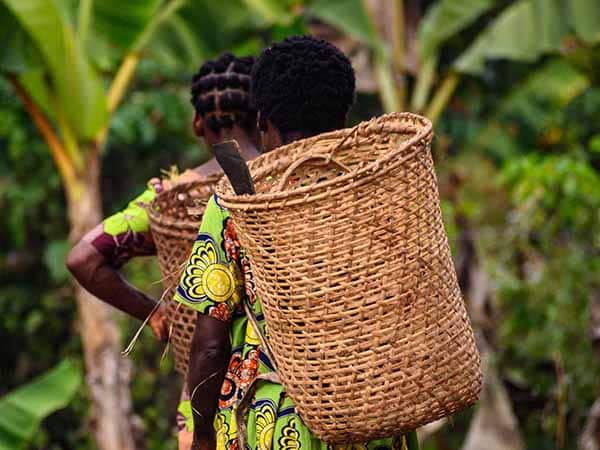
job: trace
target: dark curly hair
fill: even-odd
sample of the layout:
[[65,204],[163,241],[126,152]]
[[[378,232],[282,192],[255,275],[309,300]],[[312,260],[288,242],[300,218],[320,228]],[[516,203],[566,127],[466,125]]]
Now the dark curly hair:
[[284,134],[290,132],[301,132],[304,136],[309,136],[343,127],[347,114],[355,99],[355,74],[349,60],[337,47],[326,41],[309,36],[293,36],[273,45],[263,51],[254,65],[251,76],[251,96],[253,104],[261,114],[261,119],[268,119]]
[[249,96],[250,84],[250,75],[255,58],[250,56],[237,58],[230,53],[226,53],[215,60],[210,60],[204,63],[192,78],[191,97],[191,102],[197,113],[205,119],[207,125],[213,132],[218,133],[224,128],[231,128],[236,123],[246,130],[250,130],[256,126],[256,110],[252,107]]

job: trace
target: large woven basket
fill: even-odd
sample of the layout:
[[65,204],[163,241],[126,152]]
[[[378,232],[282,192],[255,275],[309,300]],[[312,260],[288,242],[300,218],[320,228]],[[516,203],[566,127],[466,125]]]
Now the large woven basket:
[[[152,203],[149,212],[151,232],[157,249],[158,258],[165,292],[163,296],[166,303],[167,314],[170,324],[170,341],[174,349],[176,370],[185,376],[188,368],[189,350],[195,327],[196,319],[195,311],[179,302],[173,301],[173,295],[198,232],[202,217],[203,208],[214,191],[215,186],[223,174],[216,174],[199,180],[178,185],[159,194]],[[188,215],[188,207],[196,206],[197,214],[193,215]]]
[[236,197],[225,179],[216,187],[222,204],[230,210],[241,244],[249,253],[266,320],[268,336],[281,380],[307,426],[326,442],[361,442],[409,431],[472,405],[478,397],[482,380],[479,355],[457,280],[441,215],[436,177],[430,151],[433,127],[427,119],[408,113],[395,113],[365,122],[354,128],[328,133],[287,145],[270,154],[271,165],[257,160],[250,164],[258,195]]

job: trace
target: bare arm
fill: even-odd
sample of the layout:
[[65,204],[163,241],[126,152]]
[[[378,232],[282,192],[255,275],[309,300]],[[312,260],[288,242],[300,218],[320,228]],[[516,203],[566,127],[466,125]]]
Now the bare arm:
[[193,450],[214,448],[214,420],[221,388],[224,380],[230,355],[230,343],[229,332],[230,324],[209,316],[198,314],[196,326],[190,351],[190,359],[188,375],[188,389],[190,394],[194,423],[194,439]]
[[[70,252],[67,258],[67,267],[80,284],[91,293],[103,301],[124,312],[141,320],[145,320],[152,312],[156,306],[156,302],[127,282],[120,274],[117,268],[88,241],[86,235]],[[166,340],[167,336],[166,318],[163,310],[159,310],[151,317],[150,324],[156,337],[162,340]],[[91,231],[89,235],[97,234],[97,229]]]

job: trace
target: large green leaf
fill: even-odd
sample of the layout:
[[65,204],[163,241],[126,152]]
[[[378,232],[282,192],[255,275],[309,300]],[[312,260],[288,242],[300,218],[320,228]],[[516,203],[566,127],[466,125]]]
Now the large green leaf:
[[332,25],[351,36],[372,46],[380,50],[382,46],[375,29],[361,0],[315,0],[307,10],[308,14],[316,17]]
[[82,375],[79,366],[70,361],[64,361],[47,373],[37,378],[28,384],[0,398],[0,450],[17,450],[23,448],[27,442],[32,439],[41,421],[56,410],[64,408],[71,400],[81,385]]
[[222,0],[218,3],[212,2],[204,2],[201,8],[195,3],[189,3],[176,13],[168,18],[147,47],[147,52],[151,57],[168,66],[175,67],[182,67],[188,70],[194,70],[207,59],[215,56],[226,51],[235,51],[239,49],[243,52],[243,44],[250,43],[249,52],[254,53],[257,49],[256,41],[257,31],[262,30],[266,23],[262,18],[255,14],[250,13],[242,0]]
[[570,25],[583,40],[590,44],[594,44],[600,42],[600,2],[596,1],[582,0],[568,0],[567,3]]
[[293,20],[294,16],[292,9],[295,2],[292,0],[242,0],[246,7],[252,10],[262,18],[266,22],[270,24],[288,24]]
[[418,37],[419,50],[421,58],[424,59],[432,55],[441,44],[472,23],[483,14],[493,7],[497,3],[493,0],[441,0],[432,5],[427,11],[423,19],[419,24]]
[[38,105],[48,118],[55,119],[53,107],[47,81],[45,78],[45,73],[43,69],[33,69],[35,70],[30,70],[23,73],[18,77],[20,83],[32,99]]
[[93,32],[90,37],[95,40],[99,35],[114,45],[121,49],[126,50],[134,43],[157,12],[162,2],[161,0],[93,0],[91,24]]
[[70,128],[81,138],[93,138],[98,131],[103,128],[108,118],[105,95],[101,79],[91,67],[84,54],[81,45],[76,41],[72,26],[55,0],[1,0],[11,11],[28,34],[41,54],[50,77],[54,95],[58,108],[64,112]]
[[13,73],[21,73],[41,65],[41,58],[33,42],[22,27],[21,27],[12,13],[4,4],[0,3],[0,42],[2,42],[0,49],[0,70]]
[[507,59],[528,62],[534,62],[542,53],[558,49],[562,39],[567,33],[567,24],[563,17],[562,0],[520,0],[503,11],[499,17],[495,20],[457,60],[455,64],[456,69],[463,73],[479,74],[483,72],[485,61],[491,59]]

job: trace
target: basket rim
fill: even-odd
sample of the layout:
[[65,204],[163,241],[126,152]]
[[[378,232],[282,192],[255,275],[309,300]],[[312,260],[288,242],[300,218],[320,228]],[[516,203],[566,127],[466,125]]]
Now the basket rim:
[[154,221],[158,223],[165,222],[175,222],[180,223],[185,221],[169,215],[159,208],[159,204],[165,197],[177,195],[183,191],[187,191],[199,185],[206,185],[213,184],[220,181],[223,176],[223,172],[215,172],[199,179],[178,184],[157,194],[155,198],[151,201],[147,211],[151,221]]
[[[356,130],[371,127],[380,122],[412,122],[416,130],[415,134],[385,155],[353,172],[347,173],[322,183],[277,192],[237,195],[231,193],[229,182],[225,176],[216,185],[216,192],[220,202],[226,207],[237,207],[246,209],[270,207],[271,202],[283,201],[301,195],[305,198],[314,192],[329,188],[337,184],[344,183],[370,175],[380,168],[382,164],[388,161],[417,142],[422,140],[431,134],[433,126],[431,121],[423,116],[408,112],[394,112],[375,117],[367,121],[361,122],[355,126],[329,132],[296,141],[276,149],[266,154],[276,156],[279,152],[284,157],[289,150],[326,139],[344,137],[344,139]],[[264,175],[281,160],[276,158],[273,162],[253,173],[254,179]]]

